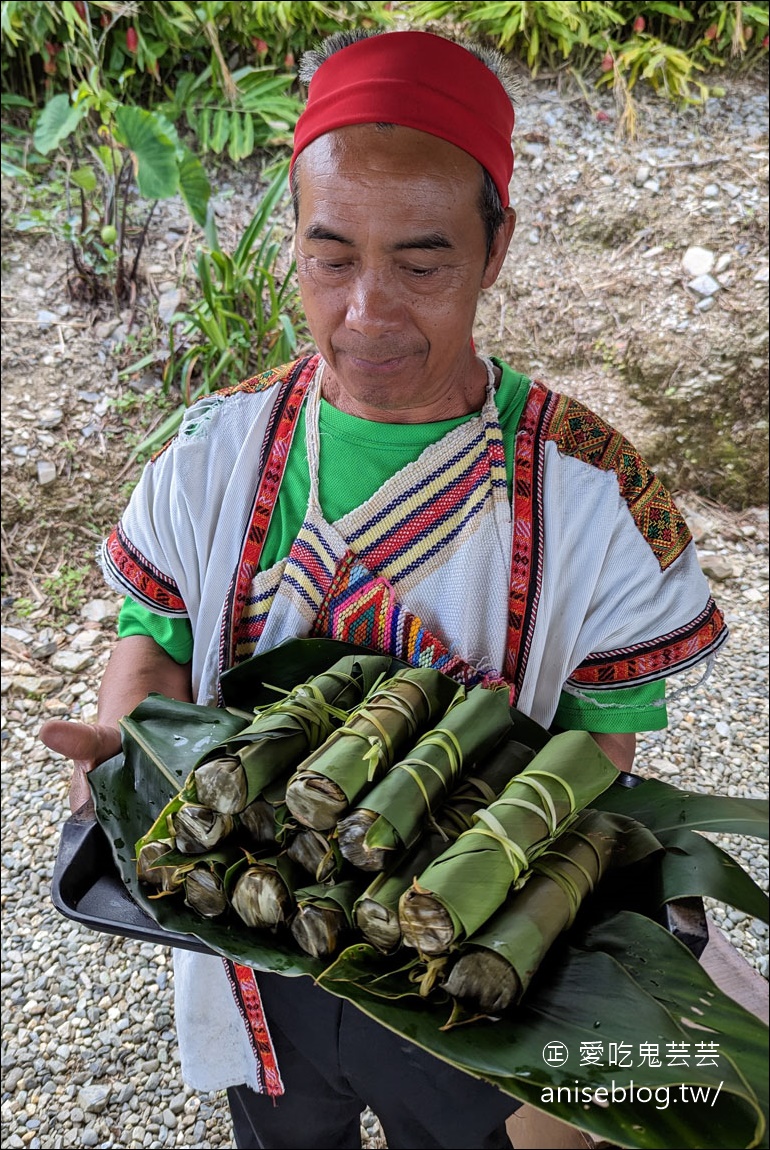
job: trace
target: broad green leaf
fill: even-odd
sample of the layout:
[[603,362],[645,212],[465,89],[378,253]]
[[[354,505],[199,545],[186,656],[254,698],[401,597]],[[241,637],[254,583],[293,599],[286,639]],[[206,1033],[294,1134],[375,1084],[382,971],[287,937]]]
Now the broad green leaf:
[[179,189],[179,168],[175,145],[163,129],[161,120],[152,113],[136,107],[121,106],[116,109],[116,120],[121,140],[132,152],[139,190],[144,197],[153,200],[171,198]]
[[768,801],[761,799],[733,798],[726,796],[683,791],[665,782],[650,778],[633,787],[615,788],[601,796],[593,805],[598,808],[628,815],[641,821],[656,834],[685,826],[697,830],[742,834],[766,839],[768,835]]
[[667,850],[659,865],[660,899],[662,903],[685,897],[711,897],[768,922],[768,897],[734,859],[709,840],[687,828],[659,833],[660,840]]
[[33,145],[41,154],[46,155],[58,146],[60,142],[70,136],[88,111],[85,103],[72,106],[68,95],[60,94],[51,98],[41,112],[33,137]]
[[199,159],[188,149],[184,149],[178,168],[179,178],[179,190],[194,220],[201,228],[205,228],[207,221],[207,215],[211,193],[211,187],[204,168]]
[[70,173],[70,181],[87,193],[93,192],[97,186],[97,180],[93,168],[89,167],[82,167]]

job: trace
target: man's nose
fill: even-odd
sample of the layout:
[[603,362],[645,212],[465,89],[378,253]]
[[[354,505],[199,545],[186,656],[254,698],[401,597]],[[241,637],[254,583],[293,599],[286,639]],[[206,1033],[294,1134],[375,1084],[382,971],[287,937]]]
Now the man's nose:
[[371,269],[361,271],[350,285],[346,313],[346,325],[349,329],[369,338],[375,338],[401,329],[403,320],[403,310],[393,279],[383,271]]

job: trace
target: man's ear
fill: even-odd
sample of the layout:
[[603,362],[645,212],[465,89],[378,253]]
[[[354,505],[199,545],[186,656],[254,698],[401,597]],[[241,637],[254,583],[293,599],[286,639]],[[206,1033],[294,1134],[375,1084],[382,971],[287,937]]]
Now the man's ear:
[[505,209],[504,219],[494,238],[489,257],[482,280],[481,287],[487,288],[493,285],[497,279],[514,232],[516,224],[516,211],[511,207]]

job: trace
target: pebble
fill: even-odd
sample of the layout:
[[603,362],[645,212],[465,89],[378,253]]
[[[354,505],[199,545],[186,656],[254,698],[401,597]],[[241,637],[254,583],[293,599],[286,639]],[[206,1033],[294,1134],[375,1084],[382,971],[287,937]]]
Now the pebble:
[[722,289],[718,281],[709,275],[699,275],[688,282],[687,286],[689,290],[702,297],[711,297]]
[[57,471],[56,466],[53,462],[46,460],[39,460],[37,463],[37,479],[40,486],[48,486],[57,480]]
[[684,269],[690,276],[695,277],[706,275],[714,268],[715,256],[713,252],[700,246],[692,246],[687,249],[682,258],[682,264]]

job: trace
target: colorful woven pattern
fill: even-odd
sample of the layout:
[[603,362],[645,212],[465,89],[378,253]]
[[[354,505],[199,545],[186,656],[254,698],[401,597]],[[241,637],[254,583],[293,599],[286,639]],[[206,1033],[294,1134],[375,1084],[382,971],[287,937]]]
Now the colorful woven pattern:
[[628,505],[634,521],[656,556],[662,571],[671,565],[683,552],[691,540],[690,532],[672,498],[632,445],[622,435],[577,401],[561,395],[549,431],[549,438],[556,442],[561,452],[603,470],[613,470],[617,475],[621,494]]
[[311,634],[358,644],[396,657],[414,666],[433,667],[470,687],[482,681],[484,677],[466,662],[451,653],[445,645],[425,628],[418,617],[403,608],[399,603],[393,587],[386,579],[372,574],[351,550],[341,562],[328,593],[319,611]]
[[123,585],[130,585],[132,597],[151,610],[164,615],[186,616],[187,612],[176,583],[152,564],[133,546],[119,524],[112,532],[103,547],[102,554],[106,574]]

